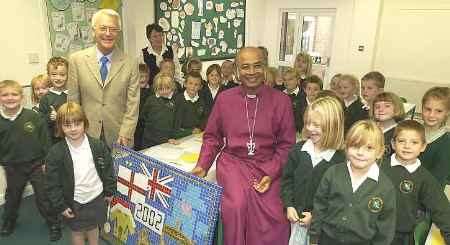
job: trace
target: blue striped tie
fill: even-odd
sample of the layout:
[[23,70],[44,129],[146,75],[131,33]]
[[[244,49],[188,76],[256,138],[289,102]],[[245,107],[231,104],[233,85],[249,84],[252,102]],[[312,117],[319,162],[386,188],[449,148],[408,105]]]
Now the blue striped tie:
[[109,60],[108,61],[108,57],[104,56],[102,56],[100,60],[101,62],[100,72],[101,78],[103,82],[106,80],[108,73],[108,71],[107,64]]

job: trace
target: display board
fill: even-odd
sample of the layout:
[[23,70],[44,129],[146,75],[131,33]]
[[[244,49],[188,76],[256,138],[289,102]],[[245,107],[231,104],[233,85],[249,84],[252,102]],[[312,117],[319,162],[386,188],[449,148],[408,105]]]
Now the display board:
[[[112,8],[121,13],[121,0],[46,0],[49,30],[52,52],[52,56],[57,56],[68,57],[70,53],[80,50],[93,45],[94,41],[91,28],[91,19],[94,13],[101,8]],[[123,47],[122,42],[122,35],[121,33],[118,42],[119,47]]]
[[182,60],[188,57],[196,57],[202,60],[212,60],[233,58],[237,52],[245,44],[245,14],[246,4],[245,0],[154,0],[155,4],[155,23],[157,23],[163,28],[168,46],[175,44],[179,46],[178,55]]
[[219,207],[223,189],[217,185],[151,158],[143,154],[121,146],[113,145],[113,155],[117,180],[117,192],[110,206],[107,224],[103,226],[102,238],[112,244],[127,244],[134,245],[159,244],[174,245],[183,244],[187,245],[194,244],[212,244],[216,225],[219,213]]

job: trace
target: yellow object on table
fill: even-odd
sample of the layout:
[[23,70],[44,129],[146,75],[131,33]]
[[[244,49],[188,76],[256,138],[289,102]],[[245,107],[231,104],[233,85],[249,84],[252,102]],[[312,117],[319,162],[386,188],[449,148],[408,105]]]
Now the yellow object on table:
[[199,156],[199,154],[197,153],[190,153],[186,152],[181,155],[180,159],[186,163],[191,164],[196,164],[198,160]]

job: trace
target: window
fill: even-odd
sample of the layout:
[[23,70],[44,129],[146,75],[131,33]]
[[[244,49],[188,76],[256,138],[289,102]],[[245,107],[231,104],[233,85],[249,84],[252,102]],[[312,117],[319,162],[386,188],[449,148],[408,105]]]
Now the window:
[[331,58],[331,54],[333,35],[335,14],[335,10],[323,9],[316,10],[310,9],[285,9],[281,11],[281,27],[278,64],[281,67],[293,65],[297,53],[304,51],[313,57],[313,73],[322,77],[324,77]]

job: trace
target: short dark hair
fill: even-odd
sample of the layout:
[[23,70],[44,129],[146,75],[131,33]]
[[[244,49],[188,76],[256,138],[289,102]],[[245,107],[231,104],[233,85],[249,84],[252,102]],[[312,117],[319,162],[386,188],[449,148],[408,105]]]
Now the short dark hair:
[[378,88],[384,88],[385,86],[385,78],[383,74],[377,71],[372,71],[364,75],[361,79],[361,81],[373,80]]
[[425,129],[423,125],[416,121],[411,119],[407,120],[405,120],[400,122],[395,128],[394,132],[394,136],[393,139],[396,139],[398,135],[401,131],[408,130],[414,131],[419,134],[422,141],[422,143],[426,143]]
[[150,38],[151,32],[154,31],[159,32],[163,32],[163,28],[158,24],[155,23],[151,24],[150,24],[146,26],[146,34],[147,38]]
[[312,83],[317,84],[320,88],[321,91],[323,88],[323,82],[321,78],[319,76],[315,75],[311,75],[305,78],[305,88],[308,83]]

